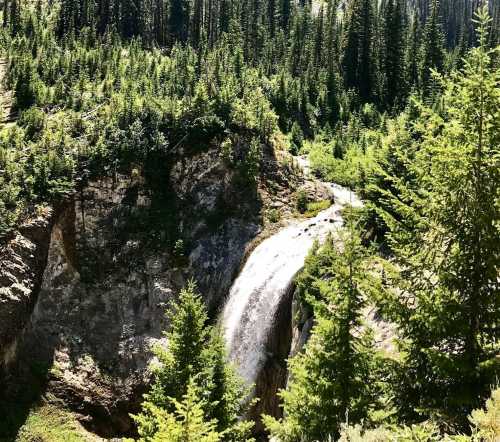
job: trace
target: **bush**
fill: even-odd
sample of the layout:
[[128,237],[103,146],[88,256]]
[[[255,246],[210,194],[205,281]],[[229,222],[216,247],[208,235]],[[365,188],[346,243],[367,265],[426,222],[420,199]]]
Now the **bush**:
[[278,209],[270,209],[267,213],[267,219],[272,223],[277,223],[281,219],[281,215]]
[[308,198],[306,192],[301,190],[297,193],[296,200],[296,207],[299,213],[304,214],[307,210],[308,202]]
[[374,429],[364,430],[360,425],[352,426],[343,426],[339,442],[387,442],[391,441],[398,442],[437,442],[446,440],[440,434],[437,426],[431,423],[423,423],[425,424],[414,425],[410,427],[379,427]]
[[485,409],[474,410],[469,418],[473,428],[473,440],[475,441],[494,442],[500,440],[500,388],[496,388],[492,393],[491,398],[487,400]]
[[27,139],[33,140],[38,133],[43,129],[45,122],[45,113],[37,107],[31,107],[23,112],[19,120],[19,124],[25,127],[25,135]]
[[322,211],[328,209],[331,205],[331,201],[329,200],[320,200],[322,201],[311,202],[307,204],[307,208],[304,214],[307,218],[312,218],[316,216]]

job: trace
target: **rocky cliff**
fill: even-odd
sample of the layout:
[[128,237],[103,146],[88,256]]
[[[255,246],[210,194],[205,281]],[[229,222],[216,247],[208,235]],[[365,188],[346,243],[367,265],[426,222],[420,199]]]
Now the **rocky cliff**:
[[0,372],[6,370],[15,361],[17,346],[20,339],[24,332],[37,298],[42,280],[42,276],[46,263],[51,229],[54,216],[53,211],[48,208],[39,208],[34,215],[24,222],[17,231],[0,246]]
[[152,189],[143,170],[131,167],[130,173],[115,173],[89,179],[54,214],[50,211],[20,229],[19,234],[1,250],[0,301],[9,308],[1,308],[0,332],[2,361],[13,362],[13,347],[19,346],[19,366],[25,368],[35,363],[44,368],[48,381],[46,391],[80,413],[89,428],[107,436],[130,432],[131,423],[128,413],[137,407],[147,382],[151,343],[162,338],[162,332],[168,325],[164,317],[165,309],[189,278],[194,278],[211,311],[218,312],[247,251],[264,228],[267,210],[278,205],[285,211],[294,189],[300,180],[288,157],[264,145],[264,154],[260,166],[260,176],[250,185],[241,186],[240,170],[228,166],[216,147],[200,153],[179,152],[173,162],[155,167],[165,170]]

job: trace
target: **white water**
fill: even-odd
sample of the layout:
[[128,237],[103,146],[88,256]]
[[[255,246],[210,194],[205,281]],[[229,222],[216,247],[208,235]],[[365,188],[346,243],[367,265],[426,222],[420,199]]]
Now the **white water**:
[[222,315],[222,324],[230,358],[236,365],[241,375],[249,385],[254,383],[266,359],[265,344],[281,299],[290,287],[294,277],[304,264],[305,258],[315,240],[323,241],[329,233],[338,229],[344,223],[340,211],[348,204],[359,207],[362,203],[353,192],[339,185],[329,184],[333,192],[335,204],[320,213],[314,218],[303,221],[296,221],[263,242],[252,252],[232,287]]

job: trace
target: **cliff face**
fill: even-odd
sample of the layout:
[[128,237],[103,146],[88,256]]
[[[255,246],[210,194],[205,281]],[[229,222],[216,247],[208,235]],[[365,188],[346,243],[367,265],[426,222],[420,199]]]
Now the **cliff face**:
[[54,217],[51,209],[40,209],[38,214],[25,222],[18,230],[0,249],[0,373],[6,370],[15,361],[17,346],[28,322],[41,284],[43,271],[46,264],[52,221]]
[[[194,278],[211,311],[215,314],[222,304],[250,243],[260,233],[269,189],[281,198],[291,185],[272,154],[263,160],[262,173],[274,183],[269,188],[267,179],[258,179],[253,190],[238,184],[238,172],[228,167],[214,149],[189,156],[181,153],[180,159],[165,167],[165,194],[175,197],[159,201],[138,169],[127,175],[118,174],[90,181],[71,197],[56,215],[38,219],[36,235],[29,228],[2,252],[1,299],[10,306],[7,322],[0,320],[0,340],[14,346],[25,332],[19,348],[19,366],[34,364],[45,367],[48,379],[48,391],[87,418],[87,427],[104,435],[126,433],[132,429],[128,413],[137,408],[149,376],[147,367],[151,356],[151,345],[162,339],[162,331],[166,329],[165,309],[189,278]],[[17,265],[26,273],[10,279],[7,271]],[[2,345],[2,359],[11,360],[12,350]],[[172,248],[172,240],[166,241],[171,230],[179,237]],[[24,285],[18,288],[20,278]]]

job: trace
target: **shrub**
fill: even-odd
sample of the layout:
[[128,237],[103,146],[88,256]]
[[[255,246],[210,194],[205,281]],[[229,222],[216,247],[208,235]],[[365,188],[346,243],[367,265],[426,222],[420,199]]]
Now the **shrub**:
[[308,203],[308,199],[307,195],[305,191],[301,190],[301,191],[297,192],[296,201],[296,207],[299,213],[304,214],[307,210]]
[[267,219],[272,223],[277,223],[281,219],[281,215],[278,209],[270,209],[267,213]]
[[312,218],[316,216],[322,211],[328,209],[331,205],[331,201],[329,200],[320,200],[322,201],[311,202],[307,204],[307,208],[304,214],[307,218]]

